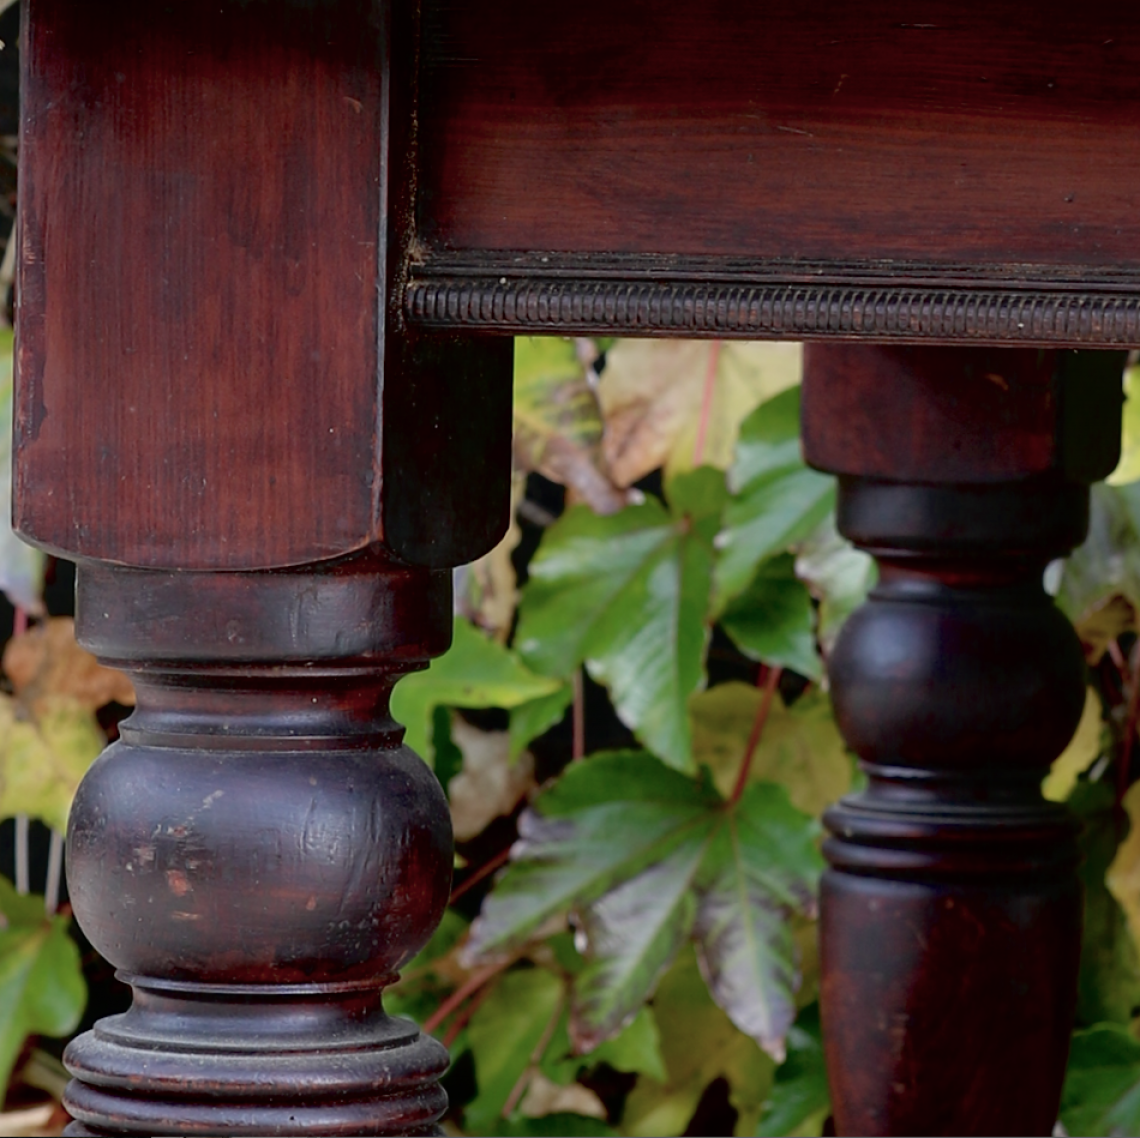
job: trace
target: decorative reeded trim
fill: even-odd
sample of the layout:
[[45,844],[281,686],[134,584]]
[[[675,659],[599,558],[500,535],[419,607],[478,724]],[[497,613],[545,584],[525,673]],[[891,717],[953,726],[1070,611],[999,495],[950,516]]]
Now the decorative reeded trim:
[[422,327],[480,329],[519,334],[615,333],[737,339],[830,337],[894,341],[1122,347],[1140,345],[1140,293],[997,288],[985,289],[831,285],[758,285],[699,282],[651,282],[614,279],[568,279],[552,276],[477,277],[460,274],[418,277],[413,273],[404,298],[408,321]]

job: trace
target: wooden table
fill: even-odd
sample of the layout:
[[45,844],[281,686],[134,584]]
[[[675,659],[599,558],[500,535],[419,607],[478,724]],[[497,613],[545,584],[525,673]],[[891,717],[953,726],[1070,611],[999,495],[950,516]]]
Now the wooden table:
[[1080,917],[1073,821],[1036,786],[1077,725],[1085,687],[1079,643],[1040,587],[1042,566],[1083,540],[1089,487],[1116,464],[1121,396],[1118,351],[1081,361],[1065,349],[1140,344],[1140,18],[1133,4],[869,3],[468,0],[25,0],[14,516],[25,538],[79,562],[78,623],[83,643],[134,678],[140,707],[80,789],[68,835],[70,895],[86,935],[135,987],[133,1010],[70,1046],[72,1134],[428,1134],[443,1108],[444,1049],[383,1017],[380,990],[436,926],[448,898],[452,847],[445,800],[386,713],[392,683],[448,646],[451,567],[489,550],[507,525],[514,333],[807,339],[803,442],[810,462],[840,476],[839,527],[879,559],[882,582],[835,647],[830,680],[840,726],[870,776],[867,790],[832,810],[823,895],[823,1010],[837,1127],[844,1134],[1049,1133],[1055,1118],[1073,1011]]

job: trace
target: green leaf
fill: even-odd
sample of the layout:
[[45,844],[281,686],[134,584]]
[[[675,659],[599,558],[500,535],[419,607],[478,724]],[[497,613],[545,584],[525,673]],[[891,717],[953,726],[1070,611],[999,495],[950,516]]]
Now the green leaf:
[[519,947],[552,916],[566,912],[571,906],[595,900],[662,859],[694,835],[698,842],[715,823],[711,811],[720,800],[711,789],[666,768],[651,756],[637,751],[597,754],[573,766],[520,817],[520,839],[513,850],[511,866],[484,903],[482,913],[473,925],[468,950],[472,958],[487,957]]
[[813,611],[810,596],[795,574],[795,558],[784,553],[762,563],[747,590],[730,603],[720,619],[724,629],[744,654],[770,665],[787,667],[810,679],[819,680],[822,674],[822,665],[815,644]]
[[803,1009],[788,1035],[788,1057],[776,1071],[771,1094],[763,1109],[757,1134],[759,1138],[778,1138],[795,1135],[819,1135],[830,1109],[830,1096],[823,1050],[818,1003]]
[[551,916],[572,909],[588,944],[587,965],[575,978],[570,1033],[578,1050],[589,1051],[630,1023],[689,938],[696,937],[702,966],[714,996],[736,1022],[772,1053],[781,1054],[783,1035],[794,1016],[794,995],[798,977],[789,919],[793,912],[812,912],[821,861],[815,846],[815,824],[792,807],[780,786],[751,785],[737,803],[726,803],[705,783],[685,778],[645,754],[610,754],[577,763],[523,815],[512,865],[485,902],[467,949],[476,958],[519,947]]
[[13,389],[13,330],[4,327],[0,332],[0,587],[13,606],[22,607],[35,616],[44,613],[42,595],[45,560],[42,552],[28,545],[15,535],[11,523],[11,497]]
[[792,912],[813,914],[822,861],[815,845],[815,830],[790,803],[783,788],[766,782],[748,785],[709,850],[702,869],[709,881],[701,893],[695,933],[698,961],[711,993],[739,1029],[757,1041],[774,1058],[783,1059],[785,1034],[795,1015],[795,993],[800,980],[789,917]]
[[1129,931],[1125,913],[1106,885],[1106,878],[1120,843],[1119,816],[1112,787],[1103,782],[1079,781],[1067,801],[1069,807],[1083,824],[1079,840],[1082,859],[1079,871],[1084,889],[1084,916],[1078,990],[1077,1021],[1086,1025],[1106,1020],[1128,1025],[1132,1018],[1132,1009],[1140,1004],[1140,959]]
[[724,512],[725,529],[716,541],[721,554],[716,567],[716,591],[718,607],[747,588],[761,562],[807,538],[834,506],[835,479],[807,468],[802,459],[799,437],[799,387],[786,391],[758,407],[742,425],[736,460],[728,475],[733,498]]
[[569,1085],[583,1071],[605,1063],[619,1071],[644,1074],[663,1082],[667,1077],[661,1052],[661,1040],[651,1008],[643,1005],[630,1023],[619,1035],[585,1054],[575,1053],[569,1032],[569,1014],[564,1012],[543,1058],[541,1068],[544,1075],[559,1085]]
[[392,695],[392,716],[406,726],[406,743],[430,763],[434,760],[431,744],[432,713],[437,706],[473,708],[497,707],[509,709],[554,692],[561,686],[557,681],[533,673],[508,649],[484,636],[464,619],[457,618],[454,625],[453,642],[448,652],[433,662],[428,670],[403,677],[397,684]]
[[513,762],[529,744],[561,721],[573,699],[573,685],[566,682],[554,692],[515,707],[510,713],[509,733],[510,743],[510,757]]
[[667,1076],[661,1049],[661,1040],[655,1017],[650,1007],[643,1006],[624,1030],[614,1038],[604,1043],[586,1057],[590,1064],[605,1062],[618,1071],[643,1074],[664,1082]]
[[532,1056],[543,1040],[553,1018],[559,1011],[564,998],[564,986],[561,979],[542,969],[532,968],[510,971],[503,976],[472,1017],[467,1031],[475,1059],[478,1094],[464,1109],[465,1132],[478,1135],[501,1133],[501,1114],[514,1086],[530,1065]]
[[1140,1134],[1140,1044],[1124,1026],[1105,1023],[1074,1033],[1060,1109],[1060,1118],[1069,1134],[1095,1136]]
[[878,580],[878,570],[873,558],[850,543],[837,532],[834,513],[829,512],[817,528],[799,545],[795,563],[795,573],[819,602],[817,636],[825,657],[829,654],[846,619],[866,598]]
[[736,1134],[752,1135],[761,1107],[768,1094],[773,1070],[772,1061],[758,1048],[755,1042],[737,1030],[722,1010],[713,1003],[690,951],[685,950],[662,980],[653,1001],[654,1016],[658,1023],[667,1077],[661,1081],[643,1074],[627,1099],[622,1118],[622,1133],[649,1136],[684,1133],[708,1083],[721,1076],[728,1081],[730,1103],[739,1113]]
[[596,513],[611,513],[623,507],[624,495],[609,477],[601,451],[603,428],[598,398],[572,340],[557,338],[520,337],[515,339],[514,395],[514,452],[519,468],[539,472],[549,479],[572,488]]
[[1125,631],[1136,628],[1136,615],[1140,607],[1140,482],[1124,486],[1092,485],[1090,497],[1090,520],[1087,538],[1063,564],[1057,602],[1076,627],[1091,663],[1098,662],[1109,642]]
[[[750,769],[750,780],[775,782],[785,788],[794,807],[813,818],[851,789],[852,763],[837,729],[827,696],[816,688],[801,695],[790,708],[778,696],[773,699]],[[690,702],[695,758],[710,770],[715,784],[722,795],[729,795],[737,779],[743,757],[764,695],[756,687],[732,680],[695,695]]]
[[449,794],[451,780],[462,771],[463,761],[463,754],[453,740],[451,727],[452,723],[452,710],[442,706],[433,708],[432,721],[431,747],[434,758],[434,768],[436,775],[445,794]]
[[78,949],[67,933],[67,918],[46,916],[42,898],[19,897],[9,882],[0,877],[0,1103],[16,1059],[25,1040],[31,1033],[59,1037],[69,1035],[77,1027],[87,999]]
[[654,500],[600,518],[584,508],[573,509],[546,532],[522,599],[516,643],[524,660],[537,671],[566,680],[583,661],[594,679],[607,686],[618,716],[662,759],[679,770],[693,770],[685,700],[704,683],[703,660],[708,638],[706,615],[711,582],[712,542],[723,497],[723,475],[706,467],[676,478],[671,485],[671,513]]
[[46,698],[40,702],[38,714],[34,719],[30,710],[8,696],[0,694],[0,817],[25,814],[38,818],[54,829],[64,832],[72,799],[84,774],[105,747],[106,741],[92,712],[68,697]]

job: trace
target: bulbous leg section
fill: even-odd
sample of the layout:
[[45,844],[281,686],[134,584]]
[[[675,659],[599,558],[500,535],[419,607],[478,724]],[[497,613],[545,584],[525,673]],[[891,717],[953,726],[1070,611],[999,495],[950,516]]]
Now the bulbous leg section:
[[[1078,726],[1084,702],[1085,666],[1077,636],[1041,586],[1045,565],[1081,541],[1087,525],[1087,478],[1111,469],[1113,454],[1075,454],[1057,408],[1077,409],[1095,385],[1074,386],[1063,354],[812,347],[806,362],[805,433],[809,462],[840,473],[838,516],[840,530],[878,560],[879,584],[844,626],[828,665],[837,724],[868,776],[866,788],[828,811],[821,903],[821,1006],[836,1128],[843,1135],[1051,1134],[1056,1120],[1075,1008],[1082,902],[1077,874],[1076,825],[1064,807],[1042,799],[1040,782]],[[994,386],[1009,393],[1008,407],[992,407]],[[880,412],[874,427],[857,419],[869,406]],[[848,422],[831,413],[832,406],[849,407]],[[1092,418],[1113,412],[1108,396]],[[889,477],[905,467],[910,480]]]
[[[383,1011],[382,990],[427,941],[447,906],[453,844],[446,801],[431,771],[401,743],[402,730],[388,718],[388,696],[395,679],[445,647],[450,624],[448,575],[391,568],[368,556],[303,572],[217,576],[97,569],[80,576],[79,634],[107,660],[132,671],[140,704],[114,745],[93,766],[76,797],[69,826],[69,883],[77,918],[90,940],[133,988],[133,1007],[71,1043],[64,1060],[74,1077],[64,1101],[75,1120],[68,1134],[376,1135],[433,1133],[447,1103],[437,1081],[448,1063],[445,1048]],[[113,610],[132,604],[150,609],[158,624],[113,627]],[[384,616],[421,616],[416,637]]]

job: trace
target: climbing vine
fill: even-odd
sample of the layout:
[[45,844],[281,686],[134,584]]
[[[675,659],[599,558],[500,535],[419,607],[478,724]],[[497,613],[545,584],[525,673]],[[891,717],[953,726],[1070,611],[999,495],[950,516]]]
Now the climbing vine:
[[[816,929],[822,811],[861,778],[832,720],[826,689],[826,659],[844,620],[875,581],[874,564],[835,532],[833,480],[804,466],[799,445],[800,346],[788,345],[536,339],[517,341],[514,522],[502,545],[458,574],[452,651],[396,687],[392,710],[449,794],[458,850],[452,903],[435,937],[386,997],[390,1011],[410,1016],[452,1048],[449,1125],[463,1134],[820,1134],[830,1111],[819,1029]],[[1090,540],[1047,580],[1086,644],[1090,683],[1084,720],[1043,787],[1085,819],[1087,914],[1078,1021],[1061,1120],[1072,1134],[1140,1133],[1140,956],[1140,827],[1134,746],[1140,709],[1140,414],[1128,403],[1125,456],[1111,484],[1094,489]],[[4,655],[7,690],[0,695],[0,815],[34,816],[58,830],[78,778],[106,737],[106,705],[129,705],[130,687],[77,649],[67,619],[35,613]],[[42,1078],[83,1009],[83,970],[62,909],[0,882],[0,1084],[9,1078],[9,1108]],[[24,611],[39,603],[40,565],[17,551],[3,566],[5,587]]]

